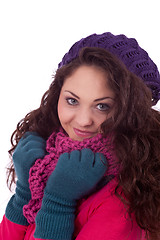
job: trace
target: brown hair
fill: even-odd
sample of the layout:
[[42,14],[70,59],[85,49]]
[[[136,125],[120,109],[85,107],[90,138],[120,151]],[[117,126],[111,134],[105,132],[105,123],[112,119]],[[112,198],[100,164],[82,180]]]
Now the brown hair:
[[[18,123],[17,128],[13,133],[11,137],[12,147],[9,152],[11,156],[18,142],[25,132],[30,131],[37,131],[43,138],[47,139],[53,130],[58,131],[60,124],[57,112],[57,105],[60,93],[64,80],[76,70],[80,65],[94,65],[100,67],[106,71],[110,85],[115,94],[115,113],[113,117],[105,121],[101,127],[105,135],[110,132],[114,132],[114,137],[113,141],[115,146],[115,151],[118,158],[120,167],[119,182],[115,192],[124,201],[118,190],[121,189],[125,197],[125,202],[129,207],[129,214],[134,213],[139,226],[146,231],[147,238],[153,240],[160,239],[160,151],[159,143],[160,141],[160,114],[152,108],[152,98],[150,89],[145,85],[141,79],[131,72],[114,56],[106,50],[98,48],[87,48],[82,49],[78,57],[70,63],[57,70],[52,83],[49,89],[42,98],[41,104],[39,108],[27,114],[25,118]],[[15,180],[15,171],[12,161],[8,173],[8,184],[12,184]]]

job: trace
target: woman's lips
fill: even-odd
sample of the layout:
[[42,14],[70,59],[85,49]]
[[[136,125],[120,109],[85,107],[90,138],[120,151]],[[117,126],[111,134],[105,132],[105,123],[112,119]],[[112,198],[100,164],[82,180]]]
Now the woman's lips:
[[84,137],[88,137],[94,135],[94,132],[84,131],[74,128],[74,131],[77,136]]

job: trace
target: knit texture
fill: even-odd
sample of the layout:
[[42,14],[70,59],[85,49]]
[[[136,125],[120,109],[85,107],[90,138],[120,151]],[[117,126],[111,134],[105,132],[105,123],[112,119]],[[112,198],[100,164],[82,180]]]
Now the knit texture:
[[42,204],[40,211],[38,211],[35,221],[36,221],[36,227],[34,235],[35,238],[49,239],[60,240],[60,239],[67,240],[71,240],[74,230],[75,212],[76,206],[76,202],[63,199],[58,197],[52,193],[52,194],[48,193],[45,188]]
[[48,154],[42,159],[37,159],[33,166],[30,170],[30,174],[29,181],[32,198],[28,204],[24,206],[23,211],[24,216],[25,216],[30,224],[34,223],[37,212],[41,208],[42,200],[44,193],[44,189],[46,185],[48,179],[51,174],[55,168],[60,155],[66,152],[70,153],[71,151],[76,150],[82,150],[83,148],[87,148],[91,149],[94,153],[97,152],[101,152],[106,158],[108,162],[108,168],[106,174],[107,176],[113,175],[117,175],[118,171],[118,167],[116,158],[113,153],[113,146],[111,143],[111,136],[103,137],[100,133],[94,137],[89,139],[85,139],[82,141],[75,141],[71,139],[67,136],[61,131],[57,133],[53,132],[47,141],[46,148]]
[[128,69],[142,79],[145,83],[151,90],[153,99],[152,102],[154,106],[160,98],[160,75],[157,67],[148,55],[148,53],[138,45],[138,42],[133,38],[128,38],[124,35],[114,35],[108,32],[102,34],[96,35],[98,34],[93,34],[76,42],[64,56],[62,60],[58,66],[60,68],[65,65],[69,63],[74,59],[78,57],[80,50],[85,47],[96,47],[105,49],[115,55],[125,64]]
[[5,214],[8,219],[13,222],[19,224],[23,225],[27,225],[28,223],[26,218],[24,217],[23,212],[23,206],[27,204],[31,198],[31,193],[29,187],[28,178],[29,180],[29,171],[32,166],[37,158],[42,158],[44,157],[46,153],[45,148],[46,150],[46,141],[36,133],[34,132],[26,132],[22,138],[20,140],[14,152],[13,157],[13,161],[15,170],[17,177],[16,188],[16,192],[11,198],[7,205]]
[[21,185],[22,184],[18,181],[17,180],[16,187],[16,194],[13,195],[9,201],[6,208],[5,212],[5,216],[12,222],[22,225],[28,225],[28,222],[26,218],[24,217],[23,212],[23,206],[28,203],[31,198],[31,196],[29,188],[27,188]]

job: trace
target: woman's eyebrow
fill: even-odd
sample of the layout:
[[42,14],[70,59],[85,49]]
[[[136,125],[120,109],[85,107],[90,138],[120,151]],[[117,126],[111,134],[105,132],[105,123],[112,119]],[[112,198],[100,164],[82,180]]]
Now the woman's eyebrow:
[[[101,101],[106,99],[110,99],[114,101],[114,98],[110,97],[102,97],[104,98],[99,98],[94,100],[94,102]],[[68,92],[72,95],[78,99],[80,99],[80,97],[79,97],[75,94],[73,92],[66,90],[64,91],[67,92]]]
[[69,92],[71,94],[75,97],[79,99],[80,99],[77,95],[70,91],[66,90],[65,91],[65,92]]
[[114,101],[114,98],[108,96],[108,97],[99,98],[94,100],[94,102],[101,101],[106,99],[110,99]]

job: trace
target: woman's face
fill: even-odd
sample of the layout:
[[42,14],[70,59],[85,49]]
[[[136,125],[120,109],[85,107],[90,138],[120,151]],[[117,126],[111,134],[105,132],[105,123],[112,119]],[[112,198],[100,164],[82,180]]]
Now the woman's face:
[[100,125],[108,118],[110,118],[114,111],[113,107],[114,103],[114,93],[109,86],[107,82],[107,77],[105,72],[101,69],[97,67],[93,66],[88,66],[84,65],[76,69],[72,75],[66,78],[62,87],[59,98],[58,105],[58,114],[61,125],[65,131],[71,139],[81,141],[86,138],[90,138],[96,135],[100,132]]

